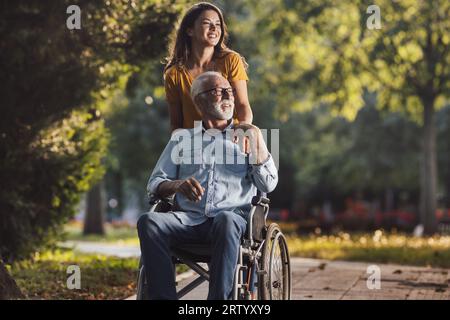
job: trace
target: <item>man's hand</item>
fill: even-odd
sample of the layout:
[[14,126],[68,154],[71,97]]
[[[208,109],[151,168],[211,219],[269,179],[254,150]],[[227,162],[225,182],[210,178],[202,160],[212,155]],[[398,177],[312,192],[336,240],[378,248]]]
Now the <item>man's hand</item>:
[[[233,142],[238,143],[243,153],[250,154],[253,158],[250,164],[260,164],[269,157],[269,153],[260,129],[254,125],[246,123],[241,123],[234,127],[235,130],[233,136]],[[242,130],[246,134],[244,135],[242,134]]]
[[189,178],[184,180],[164,181],[159,185],[157,190],[158,194],[162,197],[170,196],[177,192],[182,194],[191,201],[196,201],[194,202],[200,201],[205,190],[200,184],[193,176]]
[[205,191],[205,190],[201,185],[194,177],[190,177],[190,178],[184,180],[180,180],[181,183],[177,186],[176,191],[182,194],[191,201],[197,202],[200,201]]

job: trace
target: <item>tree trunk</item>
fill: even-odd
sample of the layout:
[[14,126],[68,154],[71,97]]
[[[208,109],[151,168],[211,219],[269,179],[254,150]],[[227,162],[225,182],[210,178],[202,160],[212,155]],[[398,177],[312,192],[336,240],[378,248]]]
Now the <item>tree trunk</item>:
[[[446,163],[446,176],[443,178],[446,179],[446,206],[447,210],[450,210],[450,139],[447,138]],[[446,132],[450,132],[450,109],[447,113],[448,117],[447,122],[447,126],[449,126],[446,131]]]
[[24,297],[19,288],[14,280],[9,274],[2,261],[0,259],[0,300],[25,298]]
[[116,195],[118,203],[118,206],[116,211],[118,212],[118,216],[121,217],[123,216],[123,211],[124,207],[123,200],[123,179],[122,175],[120,171],[114,173],[115,182],[116,186]]
[[101,182],[93,187],[88,193],[86,201],[86,210],[85,217],[83,234],[97,234],[104,235],[104,203],[103,199]]
[[420,220],[424,227],[424,233],[429,235],[435,233],[437,229],[437,225],[435,213],[436,211],[436,200],[437,178],[436,145],[436,138],[434,116],[434,99],[429,99],[424,101],[423,100],[424,110],[424,121],[423,128],[424,132],[422,149],[421,174],[420,207]]

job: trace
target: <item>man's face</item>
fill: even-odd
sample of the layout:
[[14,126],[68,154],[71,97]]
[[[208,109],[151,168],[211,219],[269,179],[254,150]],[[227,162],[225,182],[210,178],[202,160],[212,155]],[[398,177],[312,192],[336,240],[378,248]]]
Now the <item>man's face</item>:
[[201,112],[207,114],[213,118],[223,120],[228,120],[232,118],[234,111],[234,99],[233,90],[228,81],[221,77],[211,77],[204,82],[203,89],[198,96],[200,99]]

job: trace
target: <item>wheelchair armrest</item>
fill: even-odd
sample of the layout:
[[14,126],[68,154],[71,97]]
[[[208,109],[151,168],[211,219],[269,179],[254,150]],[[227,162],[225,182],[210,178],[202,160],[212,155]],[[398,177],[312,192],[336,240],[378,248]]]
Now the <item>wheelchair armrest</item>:
[[266,219],[266,214],[268,210],[268,207],[257,205],[259,206],[254,206],[251,210],[247,220],[247,226],[245,236],[244,238],[252,244],[256,241],[257,242],[261,242],[265,239]]
[[252,204],[253,206],[262,205],[267,205],[270,203],[270,199],[267,198],[267,194],[258,190],[256,196],[255,195],[252,199]]
[[155,194],[149,194],[149,204],[151,208],[151,211],[163,212],[167,212],[171,210],[174,205],[174,195],[169,197],[160,197],[159,195]]
[[260,192],[258,189],[257,195],[252,198],[252,207],[249,214],[247,222],[247,228],[245,236],[245,239],[249,240],[252,245],[254,241],[260,242],[265,239],[266,223],[267,214],[268,214],[270,200],[266,197],[266,193]]

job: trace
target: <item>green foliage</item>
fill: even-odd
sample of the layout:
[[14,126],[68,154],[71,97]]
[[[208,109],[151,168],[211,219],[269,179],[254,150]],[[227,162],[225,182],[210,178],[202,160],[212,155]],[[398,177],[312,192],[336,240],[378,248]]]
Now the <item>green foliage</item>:
[[[147,65],[131,76],[127,84],[126,96],[123,92],[112,103],[113,113],[107,118],[107,126],[112,135],[110,152],[108,156],[108,170],[107,174],[108,190],[112,196],[119,198],[119,202],[124,202],[132,196],[137,196],[140,208],[145,210],[148,206],[148,201],[146,193],[146,184],[153,168],[170,137],[168,110],[165,101],[162,75],[164,66],[160,63],[154,62]],[[122,189],[123,194],[121,195],[119,188]]]
[[[291,171],[290,166],[295,174],[285,177],[287,181],[279,180],[282,186],[285,182],[294,192],[293,198],[302,199],[308,201],[315,199],[325,200],[331,196],[341,196],[350,194],[357,190],[365,191],[375,194],[383,194],[387,188],[394,188],[417,193],[418,185],[417,168],[419,164],[419,145],[416,138],[419,130],[416,124],[404,118],[398,113],[384,113],[368,105],[359,111],[355,120],[351,122],[342,117],[335,117],[331,115],[328,108],[323,106],[308,112],[299,113],[292,113],[287,121],[282,123],[282,128],[280,132],[280,140],[281,148],[280,157],[286,165],[282,167],[280,173],[286,170]],[[271,197],[276,203],[279,193],[276,189]]]
[[[39,132],[35,140],[31,142],[28,149],[17,151],[11,149],[3,163],[3,169],[9,168],[8,175],[3,182],[8,182],[8,187],[2,189],[1,200],[3,211],[1,216],[0,233],[0,250],[5,258],[23,257],[32,252],[39,245],[48,243],[58,232],[63,224],[73,216],[75,206],[79,203],[81,192],[86,192],[91,184],[99,179],[103,174],[101,160],[106,151],[108,140],[108,135],[101,120],[92,120],[93,116],[89,112],[79,111],[74,111],[70,117],[56,122],[51,126]],[[27,159],[18,165],[18,159]]]
[[376,3],[381,9],[382,26],[381,30],[369,30],[366,26],[366,9],[370,3],[366,1],[303,1],[289,2],[279,1],[251,1],[255,14],[258,18],[250,28],[259,35],[258,50],[265,62],[259,65],[260,73],[274,90],[281,114],[291,110],[308,110],[319,102],[331,105],[336,111],[350,119],[354,119],[358,110],[364,103],[362,98],[365,89],[378,93],[378,106],[398,111],[404,111],[415,119],[420,121],[422,103],[431,100],[439,101],[438,105],[442,106],[443,98],[448,97],[449,75],[449,14],[450,6],[447,0],[427,2],[413,0],[394,2],[387,0]]
[[[330,192],[336,194],[364,190],[379,192],[386,188],[397,188],[417,192],[419,177],[419,150],[423,133],[417,125],[403,118],[404,113],[416,123],[421,124],[425,104],[437,109],[443,106],[449,96],[449,62],[450,7],[448,1],[427,2],[411,0],[397,2],[381,1],[374,3],[381,8],[381,30],[369,30],[366,25],[368,5],[375,4],[368,1],[320,1],[250,0],[246,2],[231,1],[224,4],[231,12],[226,13],[230,23],[232,45],[249,60],[249,95],[257,125],[266,128],[280,128],[280,181],[277,189],[271,196],[274,205],[288,202],[286,196],[300,200],[315,195],[322,200]],[[445,132],[448,121],[439,116],[438,158],[441,170],[448,171],[448,146]],[[439,174],[440,183],[447,185],[447,177]],[[394,111],[391,115],[374,110]],[[431,190],[432,183],[420,188]],[[433,144],[431,137],[423,145]]]
[[0,73],[2,104],[2,116],[0,120],[0,189],[0,254],[3,259],[11,260],[28,255],[52,238],[73,213],[80,194],[103,175],[102,158],[105,154],[109,136],[100,117],[102,112],[109,112],[104,102],[108,95],[123,84],[123,77],[136,69],[133,65],[160,58],[177,13],[171,2],[163,4],[159,1],[132,1],[112,0],[78,1],[82,14],[81,30],[68,30],[66,26],[66,8],[73,3],[68,1],[26,1],[2,2],[0,6],[0,58],[3,67]]

